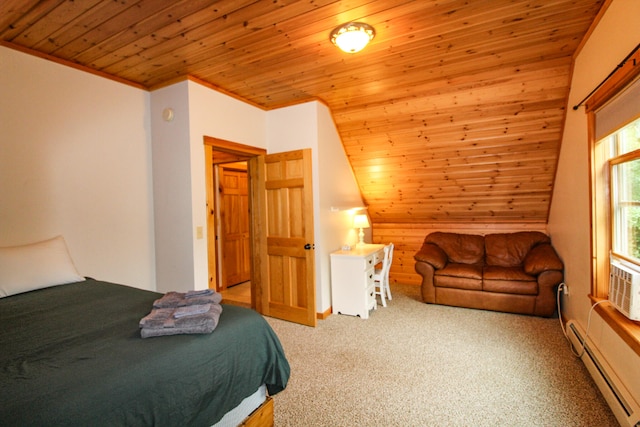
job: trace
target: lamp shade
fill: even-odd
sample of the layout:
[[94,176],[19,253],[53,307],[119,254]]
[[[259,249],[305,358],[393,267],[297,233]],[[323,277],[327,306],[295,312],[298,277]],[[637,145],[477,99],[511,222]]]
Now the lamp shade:
[[355,53],[363,49],[375,36],[375,29],[366,23],[354,22],[350,22],[334,29],[330,36],[331,42],[345,52],[350,53]]
[[353,227],[356,228],[369,228],[370,226],[367,215],[361,214],[354,216],[354,223]]

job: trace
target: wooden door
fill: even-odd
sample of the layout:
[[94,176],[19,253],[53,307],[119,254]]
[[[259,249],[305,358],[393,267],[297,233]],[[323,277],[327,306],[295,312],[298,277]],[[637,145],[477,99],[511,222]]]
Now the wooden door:
[[222,259],[222,289],[250,280],[251,276],[250,262],[249,229],[248,186],[248,176],[246,170],[246,163],[241,164],[219,165],[219,181],[220,203]]
[[257,241],[258,255],[253,257],[254,279],[260,283],[256,288],[258,292],[257,310],[265,315],[311,326],[316,326],[314,245],[313,224],[313,198],[311,176],[311,149],[300,150],[257,157],[250,162],[252,192],[255,196],[252,202],[253,213],[255,217],[253,224],[253,233]]

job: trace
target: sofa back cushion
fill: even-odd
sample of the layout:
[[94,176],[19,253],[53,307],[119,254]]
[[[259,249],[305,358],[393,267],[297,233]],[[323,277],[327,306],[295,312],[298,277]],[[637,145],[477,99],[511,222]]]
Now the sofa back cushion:
[[528,252],[535,246],[541,243],[549,243],[550,239],[546,234],[535,231],[498,234],[489,234],[485,236],[486,264],[491,266],[512,267],[521,266]]
[[477,235],[437,232],[428,235],[425,239],[425,243],[433,243],[442,249],[447,255],[449,262],[465,264],[482,264],[484,261],[484,240],[483,236]]

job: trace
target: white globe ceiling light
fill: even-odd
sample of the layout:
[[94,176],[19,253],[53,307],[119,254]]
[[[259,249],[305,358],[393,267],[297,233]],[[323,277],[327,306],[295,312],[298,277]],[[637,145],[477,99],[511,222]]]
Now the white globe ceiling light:
[[352,22],[341,25],[332,31],[330,37],[331,42],[347,53],[355,53],[363,49],[375,36],[375,31],[373,27],[365,23],[357,22]]

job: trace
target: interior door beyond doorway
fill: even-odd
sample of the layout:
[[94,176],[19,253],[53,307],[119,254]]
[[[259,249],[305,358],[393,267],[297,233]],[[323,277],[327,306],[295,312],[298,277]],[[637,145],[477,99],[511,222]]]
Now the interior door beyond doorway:
[[219,166],[220,221],[221,225],[222,265],[222,290],[230,286],[249,281],[251,277],[249,230],[248,183],[248,176],[245,162]]

